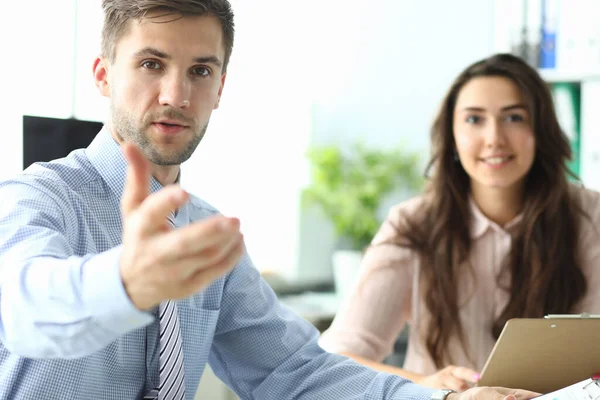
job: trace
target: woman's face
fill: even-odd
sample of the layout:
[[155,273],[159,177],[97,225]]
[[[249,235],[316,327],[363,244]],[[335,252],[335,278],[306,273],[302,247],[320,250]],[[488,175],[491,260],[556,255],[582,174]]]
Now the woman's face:
[[458,94],[453,117],[453,133],[457,151],[461,164],[470,177],[472,188],[480,191],[501,190],[520,190],[525,178],[533,163],[535,155],[535,138],[530,115],[518,86],[510,79],[503,77],[476,77],[465,84]]

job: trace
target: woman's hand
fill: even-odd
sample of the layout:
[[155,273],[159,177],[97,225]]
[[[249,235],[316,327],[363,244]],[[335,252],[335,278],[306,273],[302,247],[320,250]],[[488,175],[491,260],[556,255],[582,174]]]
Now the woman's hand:
[[444,389],[451,389],[459,392],[464,391],[470,388],[479,380],[480,376],[477,372],[468,368],[455,366],[448,366],[431,375],[422,377],[422,378],[415,381],[415,383],[431,388]]
[[450,400],[528,400],[541,395],[538,393],[522,390],[517,390],[498,387],[479,387],[477,388],[472,388],[462,393],[452,393],[445,399]]

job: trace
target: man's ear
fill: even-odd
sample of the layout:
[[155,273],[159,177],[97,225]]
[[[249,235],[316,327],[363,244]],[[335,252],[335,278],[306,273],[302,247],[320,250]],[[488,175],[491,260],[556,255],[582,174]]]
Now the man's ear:
[[110,87],[108,81],[108,71],[109,61],[105,58],[100,55],[95,58],[93,65],[93,72],[95,80],[95,83],[101,95],[106,97],[110,97]]
[[218,109],[220,103],[220,99],[222,94],[226,79],[226,74],[227,73],[223,74],[221,79],[220,86],[218,93],[218,96],[213,109]]

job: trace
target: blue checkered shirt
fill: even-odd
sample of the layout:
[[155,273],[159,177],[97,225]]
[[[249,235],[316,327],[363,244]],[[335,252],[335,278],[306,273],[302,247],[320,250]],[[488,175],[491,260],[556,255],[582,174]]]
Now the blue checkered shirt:
[[[126,163],[118,146],[105,127],[88,148],[75,151],[65,158],[49,163],[35,164],[13,179],[0,184],[0,399],[82,399],[139,399],[158,383],[158,321],[155,314],[137,311],[126,294],[119,273],[122,225],[120,203],[126,171]],[[233,271],[196,295],[177,303],[182,333],[187,400],[192,400],[207,361],[218,376],[243,399],[279,400],[288,399],[403,399],[426,400],[433,392],[395,376],[375,372],[341,356],[326,353],[317,344],[318,333],[313,326],[282,306],[245,255]],[[182,226],[217,213],[215,208],[192,196],[190,202],[178,211],[175,224]],[[151,192],[161,190],[160,184],[152,179]]]

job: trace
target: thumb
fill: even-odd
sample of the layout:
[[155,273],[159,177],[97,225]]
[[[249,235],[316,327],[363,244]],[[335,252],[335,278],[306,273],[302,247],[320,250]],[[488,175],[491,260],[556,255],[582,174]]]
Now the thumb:
[[516,400],[516,396],[512,394],[510,394],[506,396],[502,399],[505,400]]
[[128,163],[127,175],[124,189],[121,201],[121,208],[124,216],[136,209],[148,197],[150,188],[149,179],[150,181],[150,164],[138,147],[129,143],[125,143],[121,146],[125,158]]

